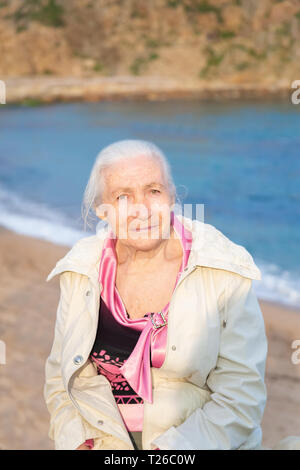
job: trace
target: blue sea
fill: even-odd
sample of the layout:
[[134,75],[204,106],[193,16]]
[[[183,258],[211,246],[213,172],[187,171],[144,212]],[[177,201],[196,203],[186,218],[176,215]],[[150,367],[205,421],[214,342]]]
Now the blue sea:
[[144,102],[140,101],[87,103],[62,103],[32,107],[9,105],[0,105],[0,225],[19,233],[71,246],[81,237],[94,234],[93,230],[84,231],[81,216],[81,205],[83,193],[96,156],[103,147],[118,140],[132,138],[152,141],[164,151],[170,162],[177,190],[183,204],[204,204],[204,221],[213,225],[233,241],[244,246],[251,254],[262,273],[262,281],[254,281],[255,290],[260,298],[300,307],[300,107],[289,102],[232,102],[216,103],[174,100],[161,102]]

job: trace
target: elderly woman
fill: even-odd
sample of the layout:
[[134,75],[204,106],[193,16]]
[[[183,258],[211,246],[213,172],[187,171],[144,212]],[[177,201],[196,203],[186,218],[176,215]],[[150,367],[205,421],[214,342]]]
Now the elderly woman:
[[51,418],[49,437],[55,441],[55,449],[159,449],[163,450],[226,449],[257,449],[261,447],[261,423],[266,401],[266,390],[264,379],[267,344],[263,318],[251,281],[261,279],[259,270],[245,248],[232,242],[212,225],[175,214],[173,210],[176,199],[176,193],[168,162],[160,149],[152,143],[138,140],[125,140],[110,145],[102,150],[95,161],[84,196],[85,221],[91,207],[106,224],[94,235],[80,239],[64,257],[59,260],[47,280],[60,273],[60,294],[53,347],[46,363],[45,399]]

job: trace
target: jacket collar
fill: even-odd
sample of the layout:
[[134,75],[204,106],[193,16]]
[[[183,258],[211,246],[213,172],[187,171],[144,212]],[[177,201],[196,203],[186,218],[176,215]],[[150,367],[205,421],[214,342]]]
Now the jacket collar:
[[[212,225],[180,215],[175,215],[186,228],[192,232],[192,245],[187,267],[188,270],[197,266],[201,266],[225,270],[233,272],[254,280],[261,280],[261,272],[254,262],[252,256],[244,247],[233,242]],[[108,234],[110,228],[106,227],[100,230],[97,234],[79,239],[63,258],[58,261],[55,266],[49,274],[46,281],[50,280],[56,275],[66,271],[71,271],[79,273],[95,279],[98,277],[98,271],[102,248],[104,240]]]

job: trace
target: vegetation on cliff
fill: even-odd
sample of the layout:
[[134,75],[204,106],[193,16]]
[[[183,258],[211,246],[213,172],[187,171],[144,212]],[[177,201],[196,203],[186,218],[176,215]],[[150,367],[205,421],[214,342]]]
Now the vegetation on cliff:
[[300,79],[300,0],[80,0],[0,0],[0,77],[43,75],[72,76],[78,77],[128,75],[172,77],[203,81],[220,80],[233,84],[261,81],[274,84],[284,80]]

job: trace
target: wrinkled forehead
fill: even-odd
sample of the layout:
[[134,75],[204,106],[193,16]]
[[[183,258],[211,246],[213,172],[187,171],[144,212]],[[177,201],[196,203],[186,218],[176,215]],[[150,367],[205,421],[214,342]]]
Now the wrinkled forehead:
[[162,189],[167,187],[162,166],[159,161],[152,158],[142,156],[131,160],[124,160],[113,164],[103,170],[103,182],[106,192],[110,195],[114,194],[116,191],[124,189],[132,191],[145,188],[155,184],[160,185]]

